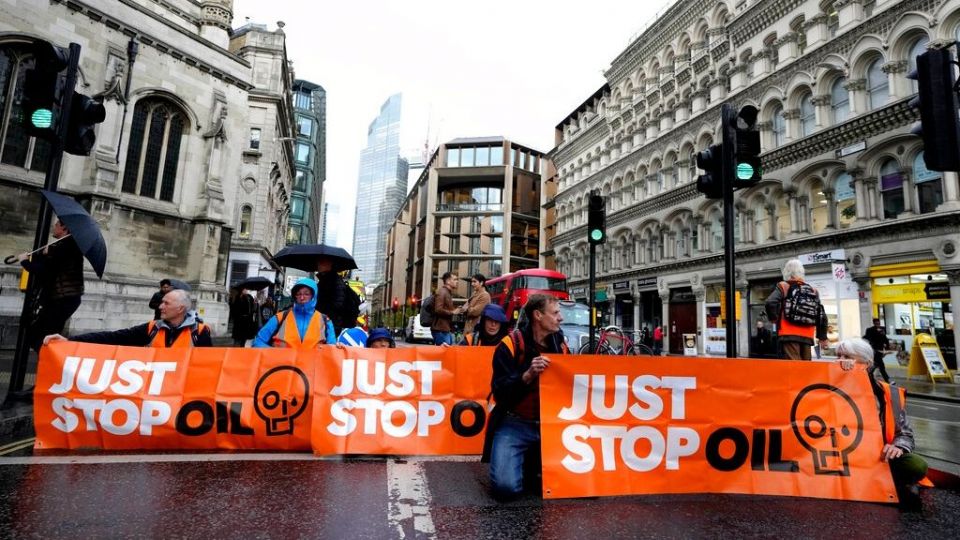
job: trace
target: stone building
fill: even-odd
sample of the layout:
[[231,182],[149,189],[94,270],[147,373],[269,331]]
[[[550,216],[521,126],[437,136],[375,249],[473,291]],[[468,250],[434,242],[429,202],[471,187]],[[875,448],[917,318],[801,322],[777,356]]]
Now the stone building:
[[234,284],[248,277],[263,276],[274,280],[279,269],[271,259],[286,243],[292,196],[294,172],[294,135],[293,74],[288,60],[282,21],[276,30],[270,32],[265,25],[248,24],[234,31],[230,41],[230,50],[250,64],[253,86],[248,95],[248,107],[244,114],[247,124],[247,136],[240,139],[244,145],[236,196],[236,216],[230,221],[237,224],[230,250],[228,283]]
[[[227,320],[226,287],[227,260],[238,209],[236,200],[243,153],[248,147],[250,96],[254,89],[249,62],[229,50],[232,0],[170,1],[57,0],[30,2],[0,0],[0,85],[0,232],[0,250],[6,254],[21,253],[32,245],[46,166],[46,144],[25,136],[17,120],[25,69],[32,64],[28,43],[43,39],[64,47],[74,41],[82,46],[77,92],[102,97],[107,119],[98,126],[96,146],[89,157],[65,155],[58,189],[77,198],[100,223],[109,251],[102,281],[88,268],[83,304],[70,322],[68,332],[120,327],[143,322],[153,315],[147,303],[162,277],[180,278],[192,286],[198,309],[215,334],[224,334]],[[18,289],[19,266],[0,265],[0,315],[6,323],[0,347],[12,347],[23,295]]]
[[820,290],[831,323],[831,340],[861,335],[873,315],[882,318],[890,338],[908,349],[916,333],[932,329],[949,352],[955,331],[952,306],[960,302],[960,207],[957,174],[928,171],[924,165],[922,141],[908,132],[917,115],[908,105],[916,85],[905,77],[925,48],[955,40],[960,32],[960,2],[928,0],[825,1],[809,0],[747,1],[679,0],[619,54],[605,74],[606,84],[556,126],[556,147],[551,153],[558,172],[557,234],[552,243],[559,269],[569,275],[574,295],[585,300],[588,263],[586,236],[587,196],[594,188],[607,197],[608,243],[599,251],[598,280],[610,300],[601,304],[607,320],[635,330],[665,324],[669,352],[680,352],[681,334],[698,334],[700,353],[723,354],[725,347],[719,314],[723,280],[721,206],[696,192],[696,152],[719,140],[719,113],[722,102],[759,108],[764,176],[760,184],[735,194],[739,352],[746,357],[749,335],[758,320],[767,323],[761,306],[779,279],[784,260],[799,257],[807,263],[807,278]]

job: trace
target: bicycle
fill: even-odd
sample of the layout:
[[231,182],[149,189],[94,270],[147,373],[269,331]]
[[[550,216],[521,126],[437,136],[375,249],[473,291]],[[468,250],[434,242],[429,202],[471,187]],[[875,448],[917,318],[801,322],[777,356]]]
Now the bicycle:
[[613,326],[609,326],[600,330],[599,340],[595,344],[589,342],[580,347],[578,354],[622,355],[633,356],[654,356],[653,351],[645,345],[632,341],[619,327]]

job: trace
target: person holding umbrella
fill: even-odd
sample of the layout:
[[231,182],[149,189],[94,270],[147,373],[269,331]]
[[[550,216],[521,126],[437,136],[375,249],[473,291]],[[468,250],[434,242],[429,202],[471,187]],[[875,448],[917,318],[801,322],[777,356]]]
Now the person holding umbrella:
[[320,244],[292,245],[284,248],[273,257],[274,262],[281,266],[296,268],[304,271],[317,273],[316,282],[317,288],[316,309],[331,318],[337,336],[345,329],[356,327],[359,313],[360,301],[359,297],[340,276],[339,272],[352,270],[357,268],[355,261],[344,248]]
[[40,311],[28,332],[28,344],[38,352],[45,336],[63,332],[66,323],[79,307],[84,290],[83,262],[84,256],[78,245],[62,221],[58,219],[54,224],[52,233],[55,241],[36,253],[22,253],[15,257],[22,267],[34,274],[39,286],[38,302]]
[[316,310],[316,301],[317,291],[315,282],[308,278],[302,278],[290,290],[294,300],[294,305],[268,320],[256,335],[253,344],[255,348],[286,347],[302,350],[314,349],[321,345],[334,343],[336,339],[332,323],[328,317]]

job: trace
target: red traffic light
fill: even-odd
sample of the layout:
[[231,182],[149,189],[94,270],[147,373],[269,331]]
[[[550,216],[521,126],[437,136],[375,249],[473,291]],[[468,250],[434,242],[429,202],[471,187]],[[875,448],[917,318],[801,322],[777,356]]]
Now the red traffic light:
[[395,296],[392,301],[392,311],[396,312],[399,308],[399,302],[398,300]]

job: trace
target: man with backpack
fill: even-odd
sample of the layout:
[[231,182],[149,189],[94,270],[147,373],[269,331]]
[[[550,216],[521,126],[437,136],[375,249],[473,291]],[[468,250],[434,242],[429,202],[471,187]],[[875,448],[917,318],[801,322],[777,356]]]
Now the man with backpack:
[[522,329],[514,330],[505,336],[494,352],[491,391],[496,404],[490,415],[485,436],[483,456],[481,461],[490,463],[490,478],[494,498],[508,500],[519,496],[526,488],[534,492],[537,488],[536,476],[540,468],[540,436],[539,375],[550,366],[550,358],[545,354],[568,354],[560,326],[563,320],[558,298],[540,293],[531,295],[523,308],[528,322]]
[[811,360],[811,348],[814,344],[814,338],[819,340],[821,348],[827,348],[827,325],[826,316],[817,292],[813,287],[804,282],[805,270],[802,263],[797,258],[786,262],[782,273],[784,281],[779,282],[765,302],[765,309],[769,320],[776,322],[782,357],[787,359],[800,360]]

